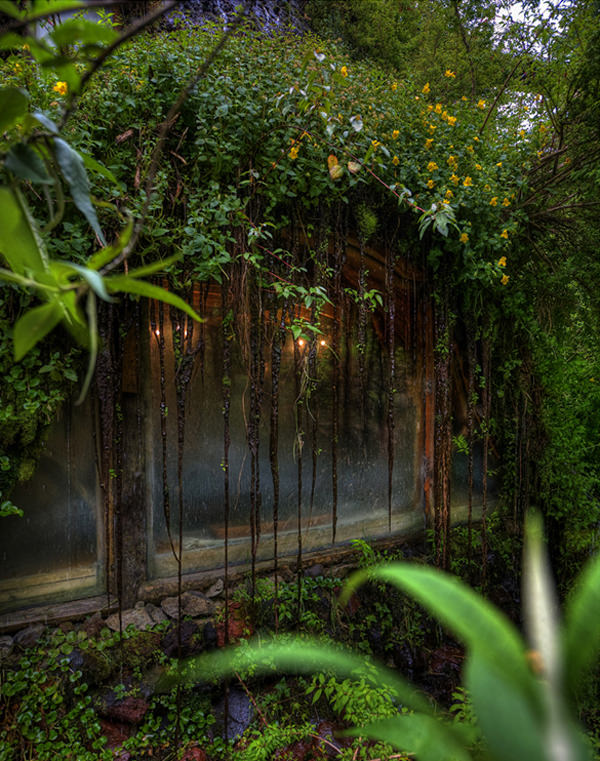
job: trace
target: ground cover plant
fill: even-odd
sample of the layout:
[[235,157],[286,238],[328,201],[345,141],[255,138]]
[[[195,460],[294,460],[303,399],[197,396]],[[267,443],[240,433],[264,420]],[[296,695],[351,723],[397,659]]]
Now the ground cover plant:
[[[597,6],[564,3],[558,27],[539,16],[531,36],[546,46],[538,61],[528,46],[501,49],[480,32],[478,4],[442,3],[457,19],[456,36],[464,41],[463,58],[401,67],[415,49],[414,38],[377,65],[355,54],[374,49],[365,32],[377,26],[354,27],[341,7],[337,29],[349,36],[339,44],[311,34],[266,37],[245,26],[231,36],[211,70],[202,67],[220,34],[219,27],[186,28],[135,39],[120,47],[86,85],[74,112],[68,100],[78,89],[88,57],[116,39],[110,15],[97,24],[70,27],[78,45],[49,58],[43,44],[22,36],[3,38],[2,215],[13,220],[20,235],[0,234],[0,249],[5,260],[0,364],[13,381],[2,390],[1,437],[2,513],[15,513],[9,488],[32,473],[39,444],[59,404],[70,395],[97,343],[95,300],[108,302],[118,293],[155,297],[168,280],[167,302],[182,309],[193,282],[244,283],[244,296],[282,309],[291,302],[303,305],[311,319],[289,310],[282,329],[310,343],[318,339],[320,309],[340,296],[336,272],[318,244],[302,259],[287,232],[296,229],[318,242],[345,219],[364,242],[391,238],[395,251],[425,271],[435,309],[436,469],[435,511],[432,534],[434,562],[457,571],[484,590],[492,585],[494,556],[510,561],[518,556],[523,517],[532,504],[538,504],[547,521],[553,565],[565,592],[583,560],[596,549],[598,522],[598,307],[596,290],[598,227],[593,214],[597,204]],[[570,715],[552,690],[542,698],[513,635],[500,626],[515,679],[509,685],[474,639],[467,682],[455,712],[463,718],[477,714],[493,754],[554,758],[547,715]],[[105,753],[77,671],[59,660],[41,680],[41,653],[34,667],[8,679],[7,699],[32,691],[49,709],[37,716],[25,698],[15,710],[20,730],[10,737],[7,753],[65,753],[87,733],[79,753]],[[327,697],[344,721],[362,723],[369,713],[396,711],[398,698],[323,672],[311,682],[299,683],[290,704],[303,720],[294,728],[269,725],[238,751],[256,759],[290,744],[315,741],[310,708]],[[453,452],[472,460],[476,444],[482,445],[485,494],[491,448],[502,453],[497,465],[501,502],[493,522],[485,511],[477,539],[474,525],[450,531],[450,462]],[[414,656],[425,621],[393,601],[349,632],[359,647],[391,657],[407,645]],[[188,725],[180,741],[208,737],[205,705],[183,712],[173,693],[130,745],[140,754],[146,737]],[[281,622],[335,629],[311,609],[323,596],[300,580],[276,599]],[[448,409],[460,351],[467,357],[468,430],[456,436]],[[457,757],[469,757],[479,739],[448,720],[434,724],[426,717],[421,724],[455,746]],[[483,682],[524,710],[492,718],[481,696]],[[350,296],[366,311],[383,307],[389,326],[392,312],[388,293],[368,292],[361,284]],[[567,717],[559,740],[575,759],[586,755]],[[85,350],[72,350],[59,334],[44,335],[64,317]],[[171,117],[173,94],[194,70],[203,72]],[[58,677],[66,676],[81,693],[65,714]],[[597,719],[592,684],[583,712],[590,727]],[[364,630],[378,613],[383,641]],[[372,752],[359,744],[339,751],[350,758]],[[570,622],[583,621],[583,604],[578,602]],[[592,654],[597,635],[578,633],[577,642],[588,638]],[[255,605],[261,598],[253,578],[249,596]],[[378,739],[389,740],[390,725],[380,725]],[[567,633],[568,658],[577,649]],[[436,744],[420,751],[435,758]],[[493,49],[493,67],[481,63]],[[401,724],[416,726],[412,713]],[[61,46],[61,26],[53,34]]]

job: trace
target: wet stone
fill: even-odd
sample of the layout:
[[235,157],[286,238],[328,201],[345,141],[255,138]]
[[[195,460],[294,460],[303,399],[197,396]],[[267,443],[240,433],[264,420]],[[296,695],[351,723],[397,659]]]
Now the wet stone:
[[[126,629],[128,625],[133,625],[138,630],[143,631],[153,626],[155,623],[148,613],[145,608],[139,609],[135,608],[122,612],[122,628]],[[113,631],[119,631],[119,615],[116,613],[106,619],[106,626]]]
[[[254,710],[251,702],[246,693],[234,688],[229,691],[228,706],[229,712],[227,726],[226,739],[233,740],[238,739],[249,726],[253,718]],[[225,736],[224,715],[224,699],[221,699],[214,708],[214,713],[217,720],[217,727],[224,737]]]
[[12,653],[14,644],[12,636],[6,635],[2,635],[0,638],[0,661],[8,657]]
[[125,724],[140,724],[149,709],[149,704],[145,699],[132,696],[128,696],[119,701],[113,698],[107,700],[105,704],[99,709],[102,716],[113,721]]
[[224,584],[223,579],[219,578],[218,580],[213,583],[205,593],[205,597],[210,598],[219,596],[223,593],[224,589]]
[[203,649],[204,644],[204,640],[199,627],[194,621],[181,621],[181,634],[179,634],[177,625],[173,626],[164,637],[161,643],[161,649],[166,655],[170,657],[177,654],[179,646],[179,637],[181,637],[181,648],[183,657],[198,653]]
[[[193,593],[187,592],[182,594],[181,599],[181,610],[182,616],[188,616],[192,618],[210,615],[214,612],[215,604],[210,600],[199,593]],[[171,618],[176,620],[179,616],[179,606],[177,597],[167,597],[161,603],[162,610]]]
[[96,612],[82,624],[81,629],[87,634],[89,638],[97,638],[101,630],[105,627],[105,623],[100,613]]
[[35,646],[45,631],[45,625],[40,623],[31,626],[18,632],[13,638],[14,645],[24,650]]
[[149,603],[145,606],[145,610],[155,624],[161,623],[167,620],[167,616],[166,615],[161,608]]
[[305,570],[304,575],[310,578],[316,578],[324,576],[324,569],[321,564],[317,564],[312,566]]

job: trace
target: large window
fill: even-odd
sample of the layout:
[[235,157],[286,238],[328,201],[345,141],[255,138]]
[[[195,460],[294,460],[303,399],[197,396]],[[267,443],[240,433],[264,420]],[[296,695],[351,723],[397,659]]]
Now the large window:
[[0,609],[8,610],[30,604],[81,597],[99,592],[103,584],[102,563],[98,553],[102,545],[101,522],[98,518],[99,500],[93,444],[91,406],[89,402],[79,408],[64,406],[43,447],[35,477],[17,488],[11,497],[12,501],[24,510],[24,517],[12,516],[0,520],[0,554],[2,573],[0,581]]
[[[323,318],[313,367],[308,364],[309,342],[299,338],[295,345],[289,330],[282,348],[279,381],[277,467],[280,494],[277,509],[278,554],[294,556],[298,551],[298,517],[300,511],[302,551],[332,545],[334,517],[334,482],[337,489],[335,542],[378,537],[393,532],[422,524],[420,428],[423,394],[415,354],[399,341],[395,353],[395,392],[393,396],[393,459],[388,452],[388,363],[377,321],[382,315],[369,314],[361,346],[358,340],[358,309],[348,301],[337,351],[332,348],[332,319]],[[217,567],[224,562],[224,508],[223,328],[218,295],[213,291],[203,329],[203,350],[196,356],[193,375],[187,391],[181,485],[183,490],[183,566],[185,571]],[[164,344],[162,373],[157,323],[150,331],[151,346],[152,414],[149,419],[151,516],[150,569],[154,577],[174,574],[178,534],[177,424],[172,331],[181,328],[167,320],[163,321]],[[229,470],[230,510],[228,551],[230,562],[249,562],[251,553],[252,449],[248,431],[251,412],[252,385],[245,350],[237,336],[231,343],[231,387]],[[273,377],[271,353],[273,334],[264,328],[263,362],[258,449],[254,478],[260,481],[260,523],[256,557],[264,559],[273,557],[274,525],[273,459],[270,452]],[[161,427],[161,393],[165,395],[166,466],[163,470],[163,439]],[[388,476],[392,482],[391,511],[388,502]],[[334,378],[337,371],[337,411],[334,402]],[[165,528],[168,511],[171,530]],[[337,447],[332,444],[337,427]]]

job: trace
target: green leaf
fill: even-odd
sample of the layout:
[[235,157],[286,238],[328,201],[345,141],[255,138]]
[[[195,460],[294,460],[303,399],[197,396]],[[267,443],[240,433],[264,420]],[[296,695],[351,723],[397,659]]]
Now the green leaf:
[[97,317],[96,300],[94,294],[89,292],[86,307],[86,311],[88,316],[89,334],[89,354],[88,367],[80,395],[75,404],[80,405],[85,399],[94,374],[97,356],[98,348]]
[[129,219],[127,224],[120,234],[116,243],[107,246],[99,251],[91,257],[87,264],[88,268],[95,270],[99,270],[118,256],[125,247],[131,238],[134,224],[133,219]]
[[564,670],[570,686],[574,691],[579,686],[583,677],[596,664],[600,651],[600,627],[597,623],[600,619],[600,555],[588,564],[579,577],[566,606],[563,638]]
[[184,312],[199,322],[205,321],[184,301],[178,296],[158,286],[142,281],[134,279],[126,275],[120,275],[104,279],[109,292],[122,292],[159,300],[172,305]]
[[84,18],[79,17],[64,21],[53,30],[51,36],[55,43],[60,47],[71,45],[75,43],[86,45],[100,45],[112,43],[118,36],[115,30],[107,26],[88,20]]
[[505,673],[515,684],[530,689],[531,679],[525,656],[525,645],[510,620],[486,600],[456,578],[436,569],[403,563],[392,563],[376,568],[359,571],[351,577],[344,590],[342,600],[347,599],[358,586],[368,580],[377,579],[390,582],[418,601],[470,648],[475,648],[491,660],[501,662]]
[[38,15],[42,13],[49,15],[60,13],[75,9],[85,9],[86,3],[81,0],[34,0],[30,15],[31,16]]
[[400,751],[414,755],[421,761],[470,761],[471,756],[460,734],[455,728],[444,723],[438,718],[418,713],[402,715],[374,722],[363,727],[351,729],[344,733],[353,736],[365,737],[391,744]]
[[28,97],[24,91],[14,87],[7,87],[0,89],[0,133],[4,132],[12,126],[27,113],[29,101]]
[[0,0],[0,12],[19,20],[24,14],[16,7],[14,0]]
[[179,680],[183,682],[214,679],[250,668],[262,673],[270,672],[276,669],[294,673],[309,674],[324,670],[332,670],[336,675],[357,678],[361,675],[381,686],[393,689],[402,703],[426,714],[432,714],[431,705],[412,686],[400,678],[396,672],[383,666],[366,662],[364,657],[342,648],[334,649],[314,640],[293,637],[284,643],[275,639],[251,642],[242,650],[233,648],[207,653],[180,663],[162,679],[164,686]]
[[58,275],[66,275],[67,277],[72,274],[79,274],[88,284],[93,291],[102,299],[108,302],[114,301],[107,292],[103,278],[98,272],[83,265],[71,262],[59,261],[52,261],[50,265],[51,271]]
[[85,166],[88,170],[100,175],[107,179],[120,189],[121,189],[121,184],[110,170],[91,156],[81,151],[78,152],[81,157]]
[[175,254],[163,260],[152,263],[129,271],[128,276],[137,278],[144,277],[166,270],[172,264],[181,259],[182,254]]
[[0,187],[0,217],[2,221],[0,228],[0,252],[6,260],[10,268],[16,273],[24,276],[32,274],[36,280],[47,270],[47,256],[43,242],[38,232],[37,227],[24,199],[18,190],[7,187]]
[[61,138],[54,138],[55,154],[62,173],[70,188],[73,199],[76,205],[86,218],[96,233],[102,244],[107,245],[99,225],[95,210],[91,202],[89,182],[83,161],[79,154]]
[[542,717],[536,717],[526,693],[516,687],[505,672],[502,660],[492,663],[486,653],[477,648],[471,654],[467,662],[465,684],[471,696],[473,707],[483,734],[494,758],[501,759],[527,759],[527,761],[548,761],[544,748],[544,732]]
[[14,325],[14,355],[17,362],[21,359],[60,322],[64,314],[59,302],[53,301],[43,305],[35,307],[24,314]]
[[55,122],[48,117],[42,112],[38,111],[34,111],[32,115],[35,120],[41,125],[54,134],[58,134],[58,127]]
[[28,145],[21,143],[17,143],[9,149],[5,162],[5,167],[14,174],[21,179],[36,183],[47,184],[53,184],[54,180],[48,175],[45,165],[39,154]]

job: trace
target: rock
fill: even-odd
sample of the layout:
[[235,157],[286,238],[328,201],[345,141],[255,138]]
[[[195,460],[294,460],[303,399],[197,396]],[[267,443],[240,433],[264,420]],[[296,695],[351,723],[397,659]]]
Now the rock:
[[70,621],[63,621],[65,622],[61,622],[58,626],[58,629],[64,634],[66,634],[74,630],[74,624]]
[[100,719],[100,725],[102,734],[107,738],[107,746],[109,749],[113,749],[122,745],[122,743],[130,737],[132,733],[132,727],[123,723],[109,721],[105,719]]
[[254,710],[251,702],[246,693],[240,690],[234,688],[230,690],[228,698],[228,707],[229,711],[226,734],[224,723],[224,701],[223,697],[214,708],[214,713],[216,720],[217,727],[223,737],[229,740],[237,740],[249,726],[253,718]]
[[[181,597],[181,611],[183,616],[188,616],[192,618],[210,615],[214,612],[215,606],[213,602],[199,593],[184,592]],[[162,610],[172,619],[177,619],[179,614],[178,597],[169,597],[164,599],[161,603]]]
[[185,748],[182,758],[181,756],[181,761],[207,761],[208,759],[207,755],[202,749],[197,746]]
[[224,589],[224,583],[223,579],[219,578],[209,588],[205,593],[205,597],[210,598],[218,597],[223,593]]
[[324,569],[321,564],[317,564],[310,567],[303,572],[305,576],[313,579],[324,576]]
[[168,620],[166,615],[161,608],[149,603],[144,607],[147,613],[155,624]]
[[[153,626],[155,622],[152,619],[145,608],[134,608],[122,612],[122,625],[123,631],[127,626],[132,625],[138,630],[143,631]],[[107,618],[105,624],[113,631],[119,631],[119,615],[116,613]]]
[[[194,621],[181,621],[181,638],[182,656],[188,656],[199,652],[203,649],[204,641],[199,627]],[[178,647],[178,628],[175,624],[166,634],[163,638],[161,644],[162,651],[169,657],[177,655]]]
[[105,625],[104,621],[100,613],[96,612],[82,624],[81,629],[91,638],[97,638],[100,632]]
[[134,608],[135,609],[139,610],[145,608],[146,604],[145,601],[141,600],[135,603]]
[[162,657],[161,643],[162,635],[160,632],[148,631],[142,631],[135,636],[124,640],[122,644],[123,660],[130,668],[134,668],[139,667],[144,668],[159,661]]
[[103,717],[113,721],[131,725],[140,724],[149,709],[149,703],[141,697],[128,696],[120,700],[115,699],[114,694],[99,708],[99,712]]
[[99,684],[108,678],[116,664],[112,662],[109,654],[105,651],[99,651],[95,649],[91,649],[82,650],[76,647],[71,652],[67,657],[69,661],[70,668],[74,671],[80,670],[83,675],[83,681],[91,685]]
[[212,621],[208,621],[204,627],[203,632],[205,647],[210,650],[216,648],[218,644],[218,634]]
[[2,635],[0,638],[0,661],[6,659],[12,653],[14,645],[12,636],[6,635]]
[[[229,643],[233,643],[241,638],[250,636],[253,632],[252,626],[250,622],[246,617],[241,607],[240,603],[231,603],[229,607],[228,635]],[[216,628],[217,634],[217,646],[222,647],[226,644],[225,629],[225,621],[218,623]]]
[[13,640],[14,645],[24,650],[32,647],[37,644],[37,643],[45,631],[45,625],[40,623],[41,624],[35,624],[16,633]]

